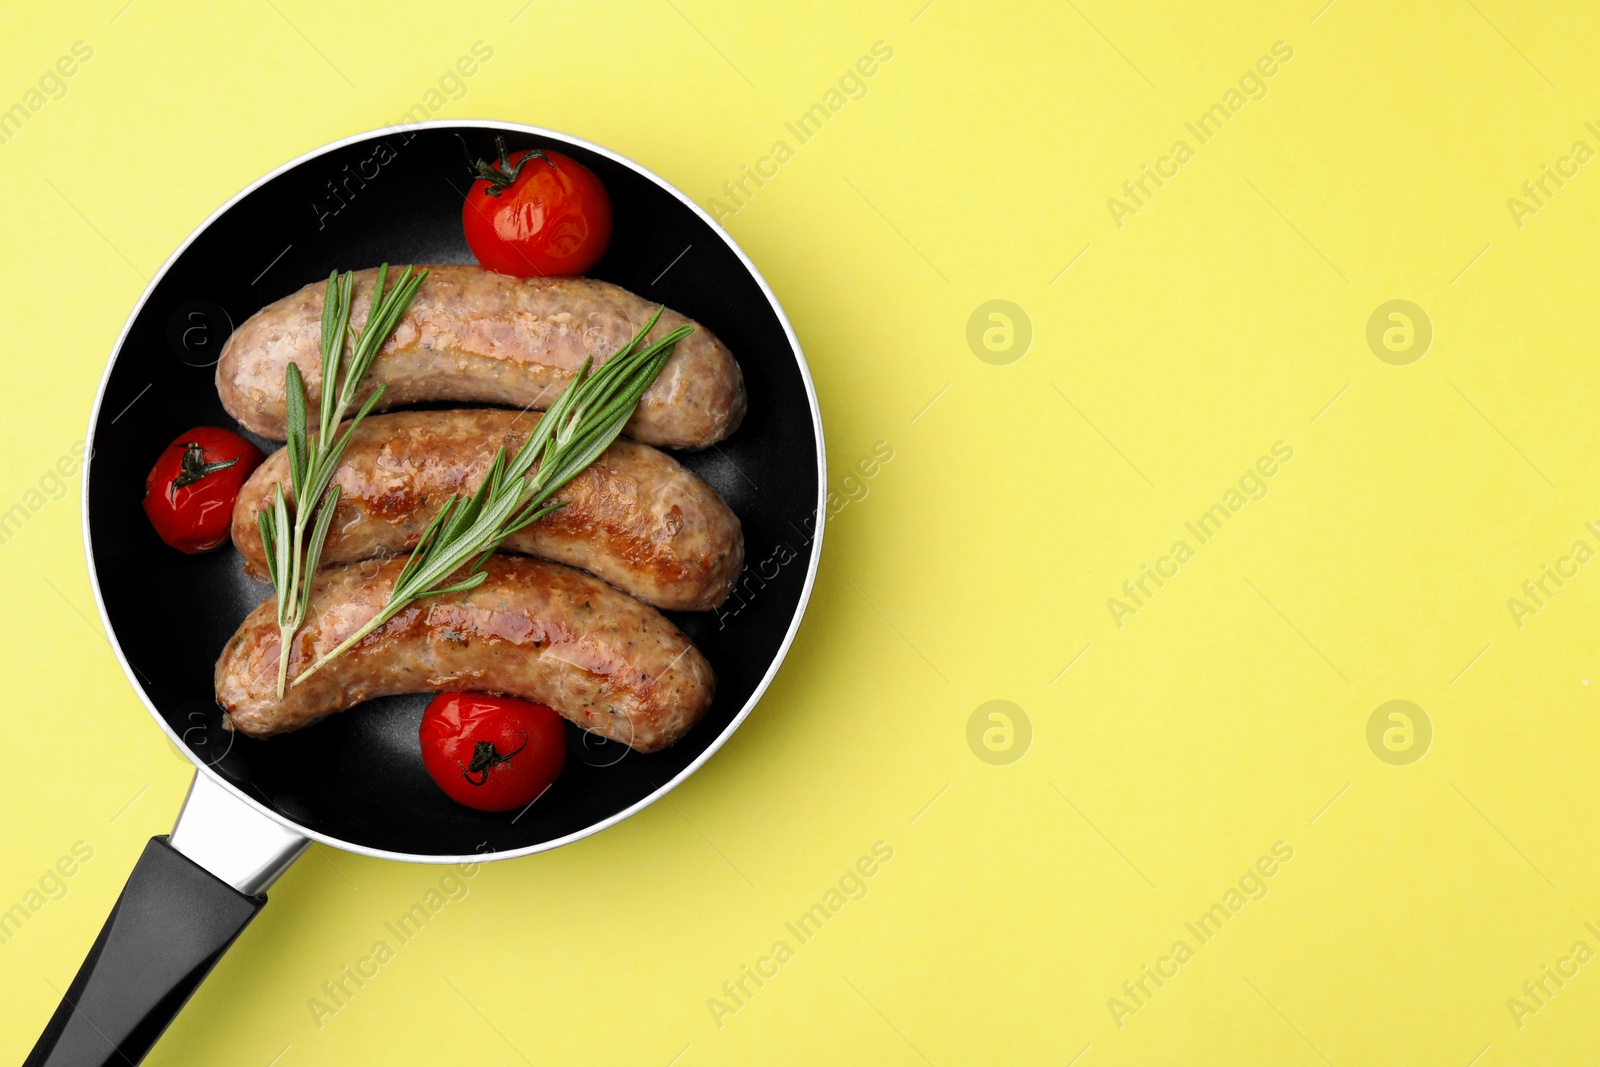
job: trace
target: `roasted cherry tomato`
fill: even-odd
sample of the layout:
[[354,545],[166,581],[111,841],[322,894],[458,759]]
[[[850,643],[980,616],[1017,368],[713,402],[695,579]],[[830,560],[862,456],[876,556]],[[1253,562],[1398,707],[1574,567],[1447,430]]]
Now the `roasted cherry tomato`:
[[476,809],[496,812],[522,808],[536,800],[563,770],[566,752],[565,733],[561,718],[550,707],[517,699],[465,692],[449,692],[437,694],[425,711],[418,734],[425,768],[440,788],[456,802]]
[[160,537],[169,545],[190,554],[213,550],[228,540],[234,506],[242,484],[263,460],[262,453],[248,441],[233,432],[213,427],[197,427],[178,437],[163,451],[147,477],[143,507]]
[[593,172],[561,152],[533,150],[508,155],[502,139],[496,139],[500,160],[490,163],[479,161],[475,168],[479,176],[469,191],[462,211],[466,242],[481,265],[492,271],[519,277],[584,274],[601,258],[610,240],[612,224],[611,206],[605,188]]

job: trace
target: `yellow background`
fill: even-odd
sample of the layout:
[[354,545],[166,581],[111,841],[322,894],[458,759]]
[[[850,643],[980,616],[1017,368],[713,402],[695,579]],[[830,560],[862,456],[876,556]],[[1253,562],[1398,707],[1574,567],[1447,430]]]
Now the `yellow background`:
[[[82,436],[106,355],[146,279],[213,209],[264,172],[327,141],[396,121],[479,39],[495,55],[437,115],[539,123],[600,142],[658,171],[704,205],[881,39],[894,58],[726,224],[771,282],[805,345],[824,413],[833,486],[881,440],[895,456],[832,521],[811,610],[775,686],[732,742],[673,797],[616,828],[551,854],[490,866],[337,1015],[316,1026],[306,1004],[443,873],[316,848],[299,862],[154,1052],[152,1064],[874,1063],[1555,1064],[1592,1057],[1600,1014],[1600,964],[1590,963],[1519,1027],[1505,1003],[1600,922],[1600,856],[1595,845],[1600,564],[1589,563],[1519,629],[1505,603],[1600,520],[1593,255],[1600,218],[1600,163],[1589,163],[1519,229],[1505,203],[1600,119],[1594,7],[1465,0],[1186,4],[903,2],[755,5],[693,0],[445,4],[94,0],[4,20],[0,106],[10,106],[78,39],[95,55],[0,153],[0,322],[5,340],[0,508],[10,507]],[[0,722],[0,908],[9,907],[80,839],[95,855],[0,952],[1,1061],[19,1061],[70,979],[146,838],[169,829],[190,774],[148,719],[103,641],[83,563],[76,484],[0,548],[0,643],[9,709]],[[869,887],[719,1029],[706,1004],[878,840],[895,850]],[[1106,603],[1279,440],[1295,458],[1135,615],[1115,626]],[[1393,367],[1366,346],[1367,317],[1392,298],[1425,308],[1436,336],[1420,362]],[[1415,701],[1433,724],[1431,749],[1408,767],[1382,762],[1367,745],[1368,717],[1390,699]],[[991,366],[968,349],[967,318],[993,298],[1023,307],[1035,334],[1023,359]],[[967,746],[968,716],[990,699],[1022,707],[1034,733],[1023,759],[990,766]],[[1280,840],[1295,857],[1204,947],[1183,929]],[[1279,40],[1295,54],[1208,145],[1183,130]],[[1119,229],[1105,202],[1182,136],[1196,156]],[[1119,1027],[1106,1003],[1182,937],[1197,955]]]

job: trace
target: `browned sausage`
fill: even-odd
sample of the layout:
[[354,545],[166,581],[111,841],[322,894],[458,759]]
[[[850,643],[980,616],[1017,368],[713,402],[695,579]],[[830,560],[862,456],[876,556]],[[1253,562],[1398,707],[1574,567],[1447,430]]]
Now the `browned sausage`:
[[[738,519],[708,485],[668,455],[646,445],[620,439],[554,497],[566,506],[509,538],[501,548],[581,567],[651,605],[667,610],[713,610],[726,599],[743,566],[743,537]],[[482,482],[500,446],[513,456],[541,416],[500,409],[466,409],[449,411],[419,411],[370,416],[358,425],[333,481],[342,491],[321,561],[327,566],[409,551],[451,494],[474,491]],[[279,450],[260,466],[242,488],[233,513],[232,535],[251,577],[266,581],[267,574],[257,515],[271,504],[274,485],[281,481],[291,502],[286,450]]]
[[[379,406],[384,409],[431,401],[454,401],[543,410],[553,403],[587,356],[602,364],[648,322],[656,306],[616,285],[583,277],[513,278],[470,266],[429,266],[430,274],[369,370],[361,400],[380,384],[388,385]],[[226,342],[216,370],[216,384],[225,409],[247,429],[276,440],[285,440],[285,368],[291,360],[301,370],[313,408],[321,390],[320,337],[325,281],[318,281],[262,309],[243,323]],[[736,429],[747,408],[743,376],[727,348],[706,328],[696,325],[695,332],[678,342],[673,355],[642,399],[624,432],[647,444],[699,449],[721,440]],[[356,271],[350,323],[358,331],[366,322],[376,271]],[[668,309],[646,340],[656,339],[689,320]]]
[[[582,728],[649,753],[677,741],[702,717],[714,694],[715,679],[709,664],[684,634],[658,613],[586,574],[561,565],[520,557],[494,556],[486,563],[487,581],[472,591],[417,600],[354,647],[278,700],[275,685],[280,643],[273,598],[253,610],[223,651],[215,670],[216,697],[230,727],[257,738],[297,730],[331,714],[380,696],[421,691],[464,690],[498,693],[546,704]],[[355,565],[321,571],[314,584],[306,624],[296,636],[289,674],[293,678],[371,619],[383,605],[405,560],[385,560],[371,577]]]

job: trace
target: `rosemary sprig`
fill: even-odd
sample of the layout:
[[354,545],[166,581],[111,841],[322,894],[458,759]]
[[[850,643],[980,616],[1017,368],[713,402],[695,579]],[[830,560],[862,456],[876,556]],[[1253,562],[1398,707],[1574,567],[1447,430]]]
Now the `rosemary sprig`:
[[563,505],[546,503],[550,497],[598,458],[620,433],[640,399],[670,357],[676,343],[694,329],[685,323],[647,347],[639,347],[662,313],[659,307],[650,321],[627,345],[593,372],[587,358],[579,372],[510,460],[502,446],[481,485],[473,494],[453,496],[430,523],[400,573],[385,605],[352,635],[293,680],[299,684],[372,633],[413,602],[426,597],[471,590],[487,579],[482,565],[505,539]]
[[[353,285],[353,273],[332,272],[326,287],[321,327],[322,386],[315,437],[308,432],[306,391],[300,371],[292,361],[286,368],[286,398],[287,450],[294,501],[292,512],[279,482],[271,507],[257,514],[269,573],[277,594],[277,619],[280,631],[280,656],[276,691],[281,699],[285,691],[293,637],[305,620],[311,585],[339,499],[339,487],[330,483],[357,424],[369,413],[384,391],[382,384],[361,406],[341,435],[335,435],[377,354],[409,306],[428,272],[406,267],[386,294],[388,263],[379,267],[366,325],[358,335],[349,325]],[[348,362],[343,359],[347,336],[352,346]]]

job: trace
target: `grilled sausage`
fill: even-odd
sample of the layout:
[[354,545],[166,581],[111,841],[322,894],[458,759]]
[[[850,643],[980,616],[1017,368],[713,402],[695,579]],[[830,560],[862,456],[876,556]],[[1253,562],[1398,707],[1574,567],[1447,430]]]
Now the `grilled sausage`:
[[[361,400],[380,384],[388,385],[379,405],[385,409],[429,401],[456,401],[543,410],[553,403],[587,357],[601,363],[628,342],[656,310],[653,304],[617,286],[584,277],[512,278],[472,266],[436,265],[369,370]],[[285,440],[285,368],[291,360],[300,368],[313,408],[320,393],[320,335],[325,282],[318,281],[270,305],[246,320],[225,343],[215,377],[224,408],[247,429],[276,440]],[[726,438],[741,422],[747,403],[742,373],[726,347],[708,330],[696,324],[695,332],[678,342],[673,355],[642,399],[624,432],[645,444],[702,448]],[[376,271],[356,271],[350,322],[358,330],[366,323]],[[656,339],[689,320],[668,309],[646,340]]]
[[[668,455],[646,445],[620,439],[553,498],[566,506],[506,540],[504,550],[544,557],[587,570],[651,605],[668,610],[713,610],[727,598],[743,566],[743,537],[738,519],[710,487]],[[481,484],[500,446],[513,456],[541,416],[500,409],[467,409],[448,411],[419,411],[370,416],[358,425],[333,480],[342,492],[321,559],[326,566],[412,550],[429,522],[453,493],[470,493]],[[281,483],[292,502],[285,449],[266,459],[242,488],[233,513],[232,537],[251,576],[264,581],[268,573],[256,515],[271,506],[274,485]]]
[[[278,700],[275,685],[280,646],[275,600],[269,599],[250,613],[223,651],[215,670],[216,698],[231,729],[259,738],[295,730],[366,700],[399,693],[458,689],[498,693],[546,704],[580,727],[644,752],[654,752],[678,740],[702,717],[714,694],[715,678],[708,663],[687,637],[656,612],[580,571],[537,560],[497,555],[486,561],[487,581],[472,591],[417,600],[354,647]],[[385,601],[405,560],[385,560],[371,578],[357,565],[321,571],[313,586],[306,624],[296,636],[289,674],[292,679],[374,616]]]

